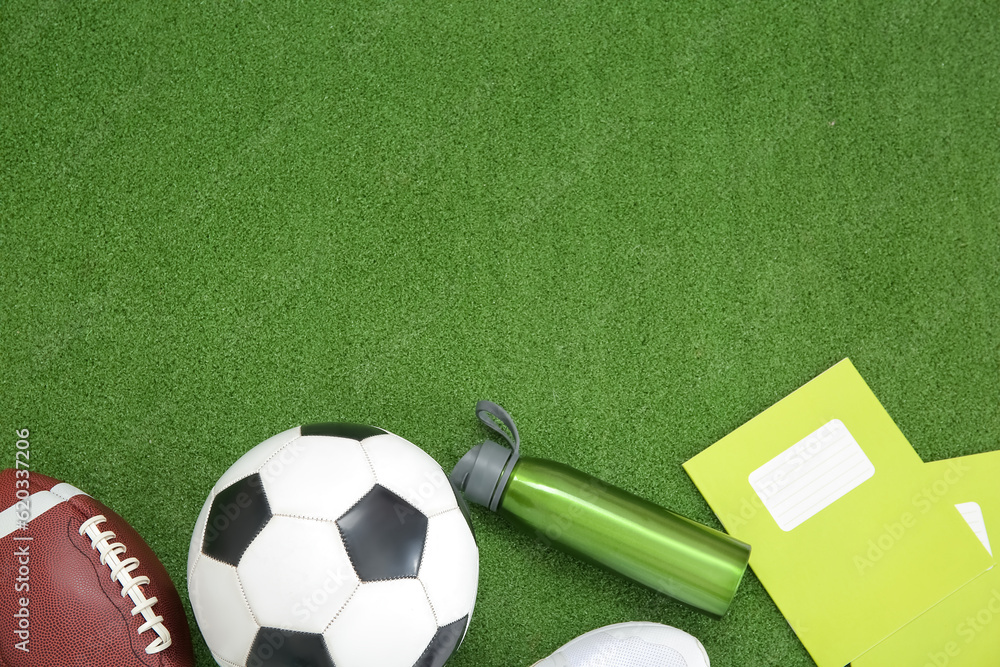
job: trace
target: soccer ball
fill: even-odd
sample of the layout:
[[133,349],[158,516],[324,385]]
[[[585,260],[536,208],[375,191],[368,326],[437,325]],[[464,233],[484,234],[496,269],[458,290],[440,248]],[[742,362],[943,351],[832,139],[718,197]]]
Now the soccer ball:
[[374,427],[351,424],[315,424],[293,428],[272,437],[245,454],[225,472],[210,493],[197,520],[191,542],[187,568],[189,593],[196,621],[217,663],[224,667],[441,667],[463,639],[474,607],[478,578],[478,552],[465,506],[440,467],[427,453],[400,437]]

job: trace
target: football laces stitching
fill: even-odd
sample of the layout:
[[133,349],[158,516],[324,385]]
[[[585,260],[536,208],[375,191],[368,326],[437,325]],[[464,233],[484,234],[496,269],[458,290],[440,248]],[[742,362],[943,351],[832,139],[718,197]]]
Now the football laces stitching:
[[85,535],[90,538],[92,547],[100,553],[100,563],[110,568],[111,581],[117,581],[122,587],[121,597],[128,596],[133,602],[132,617],[141,613],[145,621],[137,630],[140,635],[151,629],[156,632],[157,638],[147,645],[145,650],[147,654],[160,653],[172,644],[171,635],[163,623],[163,617],[156,614],[152,609],[158,600],[155,596],[147,599],[141,587],[150,583],[150,579],[144,575],[132,578],[131,573],[139,567],[140,563],[137,557],[130,557],[123,560],[118,557],[126,553],[126,547],[120,542],[112,542],[116,536],[112,531],[102,531],[96,525],[107,521],[105,515],[96,515],[83,523],[78,531],[81,536]]

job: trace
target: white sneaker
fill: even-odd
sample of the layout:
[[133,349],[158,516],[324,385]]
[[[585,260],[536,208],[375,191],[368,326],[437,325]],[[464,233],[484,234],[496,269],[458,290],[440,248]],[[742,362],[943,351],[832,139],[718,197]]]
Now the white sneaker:
[[531,667],[711,667],[708,656],[699,640],[684,631],[662,624],[647,622],[629,622],[599,628],[578,637],[563,646],[550,656],[537,663]]

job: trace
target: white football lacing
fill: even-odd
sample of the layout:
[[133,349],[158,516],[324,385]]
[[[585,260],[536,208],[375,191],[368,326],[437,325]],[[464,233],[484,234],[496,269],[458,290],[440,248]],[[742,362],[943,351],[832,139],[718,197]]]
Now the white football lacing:
[[122,587],[121,597],[128,595],[135,605],[131,612],[133,617],[141,613],[145,621],[137,630],[140,635],[148,630],[153,629],[158,636],[145,648],[147,655],[163,651],[171,645],[171,635],[163,624],[163,617],[155,614],[152,608],[158,600],[155,596],[147,599],[140,587],[150,583],[150,579],[145,575],[134,578],[129,574],[140,566],[138,558],[132,557],[120,561],[119,555],[126,553],[126,547],[120,542],[109,542],[116,537],[113,531],[101,531],[96,525],[107,521],[105,515],[96,515],[83,523],[79,530],[81,536],[85,534],[90,537],[92,548],[99,550],[101,564],[110,567],[112,581],[118,580]]

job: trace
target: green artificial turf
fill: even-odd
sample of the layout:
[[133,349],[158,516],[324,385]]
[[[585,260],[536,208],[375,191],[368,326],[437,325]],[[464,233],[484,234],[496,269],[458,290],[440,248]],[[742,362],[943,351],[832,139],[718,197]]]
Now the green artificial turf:
[[[189,534],[207,492],[228,465],[256,443],[295,424],[339,420],[377,424],[413,440],[450,469],[463,451],[488,435],[472,414],[477,398],[497,400],[518,420],[526,453],[563,461],[703,522],[719,525],[680,464],[847,355],[926,461],[1000,448],[1000,14],[991,2],[606,2],[96,3],[11,0],[0,5],[0,407],[0,446],[12,466],[16,429],[29,428],[33,467],[91,492],[131,521],[159,554],[183,591]],[[531,542],[482,508],[474,508],[482,573],[476,613],[453,667],[525,667],[586,630],[624,620],[653,620],[680,627],[702,639],[715,667],[813,664],[757,580],[748,575],[728,616],[719,621]],[[199,666],[213,664],[199,637]]]

